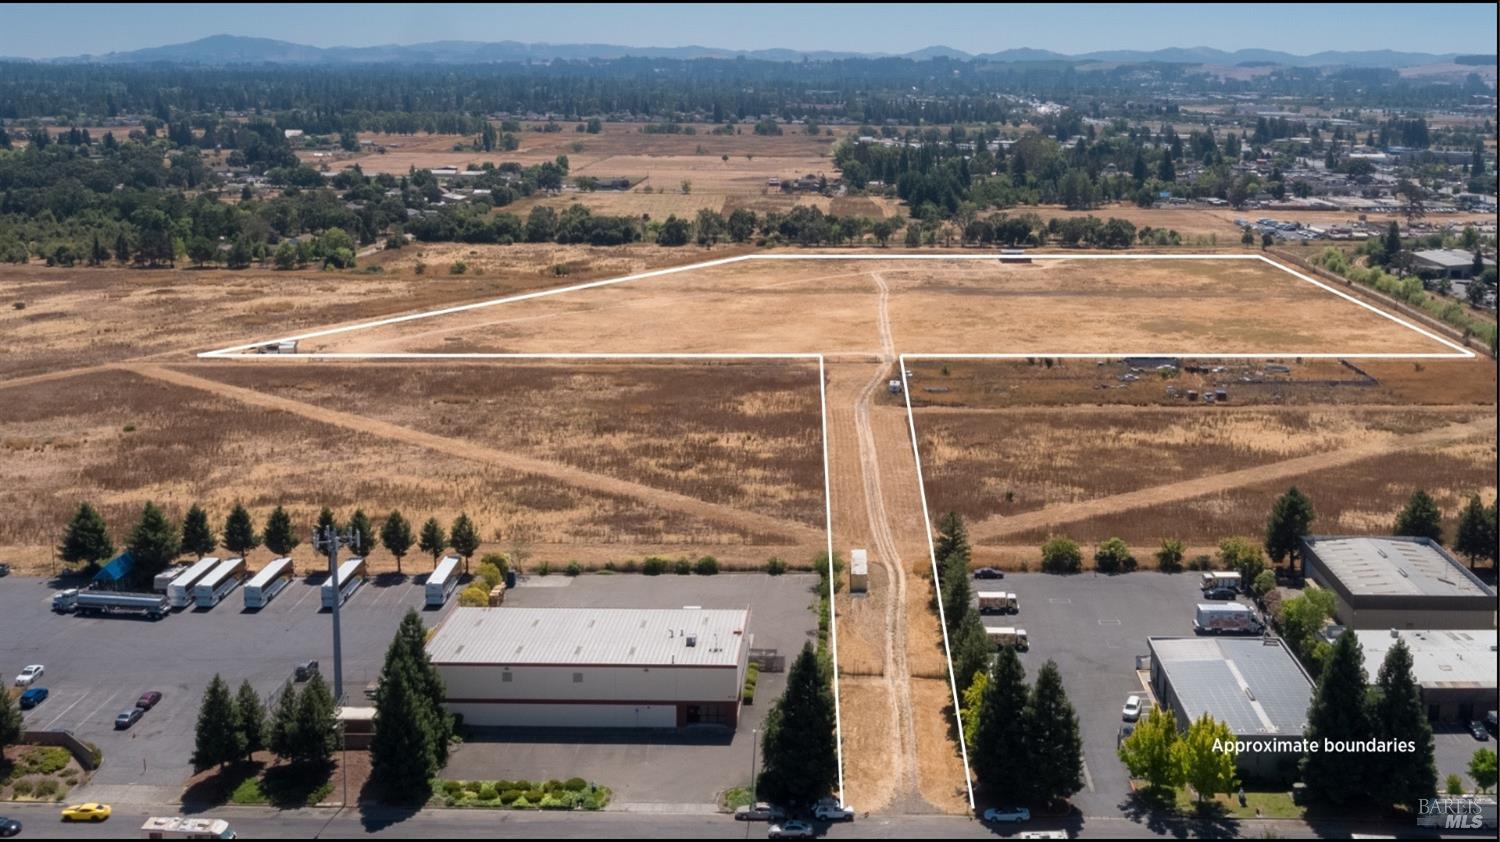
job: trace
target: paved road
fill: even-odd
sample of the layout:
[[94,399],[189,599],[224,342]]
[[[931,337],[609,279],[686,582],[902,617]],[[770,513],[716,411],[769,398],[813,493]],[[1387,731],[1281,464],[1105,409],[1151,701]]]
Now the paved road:
[[[484,836],[494,838],[762,838],[766,826],[759,823],[738,823],[722,815],[680,815],[605,811],[591,814],[433,809],[421,811],[312,809],[281,811],[265,808],[223,808],[210,815],[228,820],[241,838],[359,838],[374,835],[392,838]],[[1075,819],[1071,831],[1077,838],[1149,838],[1160,836],[1187,838],[1237,836],[1243,838],[1349,838],[1356,834],[1364,836],[1438,837],[1408,826],[1321,823],[1314,826],[1292,821],[1253,821],[1229,827],[1181,821],[1162,822],[1106,817]],[[1010,831],[997,833],[981,823],[962,817],[933,815],[892,818],[862,818],[853,823],[829,827],[823,835],[829,838],[978,838],[1013,835]],[[55,806],[22,804],[0,807],[25,824],[25,838],[115,838],[132,836],[151,810],[117,805],[114,816],[102,825],[62,825]],[[1037,820],[1016,831],[1064,828],[1062,822]],[[1453,838],[1487,838],[1483,833]]]

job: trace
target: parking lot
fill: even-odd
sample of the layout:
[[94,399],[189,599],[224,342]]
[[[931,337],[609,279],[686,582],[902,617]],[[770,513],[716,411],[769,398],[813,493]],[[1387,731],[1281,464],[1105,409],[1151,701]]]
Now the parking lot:
[[1136,656],[1147,655],[1147,636],[1193,635],[1194,606],[1202,600],[1197,573],[1166,575],[1147,571],[1115,576],[1089,573],[1067,576],[1037,573],[1007,573],[1003,580],[973,580],[973,591],[1009,591],[1018,594],[1019,612],[1013,615],[984,615],[985,627],[1013,626],[1027,630],[1031,649],[1019,655],[1030,682],[1048,658],[1057,662],[1067,693],[1078,714],[1085,757],[1085,788],[1071,800],[1084,815],[1115,815],[1130,793],[1127,773],[1116,755],[1116,740],[1122,721],[1121,710],[1127,695],[1147,693],[1136,671]]
[[[710,804],[723,789],[749,783],[754,732],[785,686],[785,673],[760,673],[754,704],[742,708],[738,729],[731,735],[720,729],[678,732],[642,730],[563,729],[486,729],[475,734],[454,753],[442,776],[452,779],[565,779],[576,775],[613,788],[616,803]],[[695,605],[707,609],[749,608],[751,644],[756,649],[778,649],[790,664],[805,642],[816,641],[817,619],[812,609],[816,575],[721,574],[716,576],[589,575],[573,578],[557,576],[528,579],[506,596],[507,607],[677,608]]]
[[[247,678],[263,696],[281,687],[299,661],[318,659],[326,679],[332,680],[331,614],[321,611],[319,589],[323,576],[294,580],[265,610],[246,612],[238,589],[212,610],[182,610],[155,622],[129,615],[90,618],[52,613],[49,604],[56,585],[43,579],[13,576],[0,579],[0,638],[5,640],[3,670],[7,684],[27,663],[45,664],[45,675],[36,685],[49,689],[49,698],[23,715],[25,729],[65,729],[99,746],[105,759],[88,790],[92,797],[142,801],[177,796],[190,771],[197,707],[207,683],[218,672],[234,688]],[[355,592],[341,610],[345,693],[355,703],[363,703],[364,684],[377,677],[387,647],[407,607],[422,608],[423,590],[420,577],[374,579]],[[163,693],[162,701],[129,730],[114,731],[114,717],[149,689]],[[424,622],[436,623],[439,612],[423,612]],[[134,800],[123,787],[145,787]]]

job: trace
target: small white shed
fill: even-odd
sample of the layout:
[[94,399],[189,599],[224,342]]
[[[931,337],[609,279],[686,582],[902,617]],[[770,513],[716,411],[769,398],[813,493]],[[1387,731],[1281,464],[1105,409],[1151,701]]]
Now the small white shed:
[[851,550],[850,579],[850,593],[868,593],[868,555],[866,550],[857,548]]

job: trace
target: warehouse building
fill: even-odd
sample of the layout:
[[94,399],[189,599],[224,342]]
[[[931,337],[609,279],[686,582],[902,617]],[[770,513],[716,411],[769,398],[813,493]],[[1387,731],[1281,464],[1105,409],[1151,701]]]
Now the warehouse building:
[[736,728],[750,648],[747,610],[657,609],[480,608],[461,607],[452,611],[428,642],[428,652],[445,684],[448,709],[474,727],[533,727],[680,728],[700,725]]
[[1495,629],[1496,594],[1438,543],[1422,537],[1308,536],[1303,539],[1304,570],[1309,578],[1336,594],[1336,615],[1342,624],[1353,629]]
[[[1147,639],[1150,650],[1150,683],[1159,705],[1173,713],[1181,730],[1206,713],[1229,726],[1239,740],[1255,742],[1297,741],[1302,738],[1315,686],[1311,678],[1279,639],[1255,637],[1230,638],[1152,637]],[[1286,747],[1268,747],[1263,750],[1241,752],[1236,760],[1241,777],[1265,780],[1289,778],[1295,774],[1300,752]]]
[[1386,655],[1398,639],[1404,641],[1412,655],[1414,677],[1419,686],[1430,720],[1436,723],[1467,723],[1485,718],[1487,712],[1497,707],[1497,632],[1493,630],[1390,630],[1355,631],[1363,651],[1368,683],[1374,684]]

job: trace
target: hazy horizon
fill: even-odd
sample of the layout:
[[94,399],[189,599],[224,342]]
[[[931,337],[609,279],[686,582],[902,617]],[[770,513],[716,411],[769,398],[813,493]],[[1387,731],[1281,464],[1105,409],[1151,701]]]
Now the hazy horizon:
[[1361,7],[1359,16],[1350,16],[1346,6],[1279,4],[1196,7],[1191,16],[1164,24],[1154,5],[1027,5],[963,6],[936,4],[901,9],[901,15],[861,15],[848,5],[715,5],[691,7],[705,14],[683,15],[683,7],[656,5],[480,6],[441,4],[348,7],[328,4],[225,4],[208,6],[79,4],[73,5],[8,4],[6,27],[0,30],[0,56],[40,59],[122,52],[191,41],[222,34],[268,38],[319,47],[362,47],[447,40],[609,44],[635,48],[693,46],[734,50],[781,49],[899,54],[939,45],[978,54],[1023,47],[1075,54],[1106,50],[1154,50],[1166,48],[1265,49],[1303,55],[1329,51],[1385,50],[1434,53],[1495,53],[1495,4],[1421,4]]

